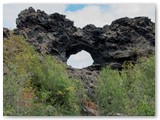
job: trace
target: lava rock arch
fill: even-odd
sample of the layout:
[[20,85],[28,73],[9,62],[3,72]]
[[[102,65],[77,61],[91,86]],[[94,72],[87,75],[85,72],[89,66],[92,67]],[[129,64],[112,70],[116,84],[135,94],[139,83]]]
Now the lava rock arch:
[[38,51],[43,54],[50,54],[58,57],[61,61],[66,62],[70,55],[75,54],[81,50],[85,50],[90,53],[94,61],[93,65],[97,64],[100,66],[109,65],[113,68],[120,68],[124,61],[135,61],[137,58],[137,56],[147,56],[147,55],[155,52],[155,24],[149,18],[145,17],[127,18],[127,17],[115,20],[109,25],[105,25],[102,27],[96,27],[95,25],[89,24],[82,28],[78,28],[74,26],[74,22],[66,18],[66,16],[58,13],[54,13],[49,15],[44,12],[45,11],[37,10],[37,11],[31,7],[20,12],[16,21],[17,27],[18,28],[14,30],[14,34],[20,34],[26,37],[28,42],[30,42],[36,49]]

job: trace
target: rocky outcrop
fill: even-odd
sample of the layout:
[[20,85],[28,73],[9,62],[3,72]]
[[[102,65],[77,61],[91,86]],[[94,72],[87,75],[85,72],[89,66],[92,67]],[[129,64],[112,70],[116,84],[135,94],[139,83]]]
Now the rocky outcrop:
[[[75,54],[80,51],[84,50],[90,53],[94,61],[93,65],[87,68],[81,69],[82,70],[75,69],[68,67],[68,72],[70,77],[74,77],[79,79],[84,82],[84,86],[87,90],[90,97],[94,97],[94,90],[96,83],[98,72],[103,66],[108,65],[115,69],[121,69],[121,65],[126,61],[136,61],[137,56],[146,56],[149,54],[154,53],[155,49],[155,25],[149,18],[145,17],[127,18],[127,17],[115,20],[109,25],[105,25],[102,27],[96,27],[95,25],[89,24],[82,28],[78,28],[74,26],[74,22],[66,18],[66,16],[58,13],[54,13],[49,15],[44,12],[45,11],[37,10],[37,11],[31,7],[20,12],[16,21],[17,29],[14,30],[14,34],[20,34],[26,37],[27,41],[33,45],[36,49],[38,51],[43,54],[48,54],[53,55],[61,61],[65,63],[70,56],[70,55]],[[4,35],[7,37],[7,29]]]
[[[145,17],[127,18],[127,17],[115,20],[109,25],[105,25],[102,27],[96,27],[95,25],[89,24],[82,28],[78,28],[74,26],[74,22],[66,18],[66,16],[58,13],[54,13],[49,15],[44,12],[45,11],[37,10],[37,11],[31,7],[20,12],[16,20],[17,28],[14,30],[14,34],[22,35],[26,38],[28,42],[34,46],[36,50],[42,54],[48,54],[52,55],[58,59],[62,62],[66,63],[67,59],[73,54],[75,54],[82,50],[84,50],[90,53],[94,61],[93,65],[86,68],[80,69],[75,69],[68,66],[67,72],[68,70],[69,77],[78,79],[82,81],[89,97],[93,98],[94,97],[97,79],[99,72],[103,66],[110,65],[114,69],[121,69],[122,64],[126,61],[136,61],[138,56],[146,56],[155,52],[155,25],[149,18]],[[84,107],[84,112],[88,115],[96,115],[98,114],[97,110],[92,109]],[[8,39],[9,35],[9,30],[5,28],[3,30],[3,37]],[[4,74],[8,73],[7,69],[4,69]]]
[[30,43],[34,45],[37,51],[44,54],[50,54],[56,56],[65,63],[71,54],[75,54],[80,51],[84,50],[90,53],[94,61],[93,65],[94,64],[99,64],[100,66],[109,65],[113,68],[120,68],[124,61],[135,61],[137,56],[146,56],[151,53],[154,53],[155,41],[155,25],[149,18],[145,17],[137,17],[132,19],[127,17],[116,20],[111,23],[111,25],[106,25],[102,27],[97,27],[90,24],[81,29],[74,26],[74,22],[68,19],[63,15],[56,13],[48,15],[43,11],[39,10],[35,11],[35,10],[31,7],[20,12],[16,21],[18,29],[14,30],[15,34],[21,34],[25,36]]
[[93,98],[95,94],[95,88],[98,81],[97,80],[99,73],[99,71],[98,70],[90,69],[90,67],[89,67],[82,69],[77,69],[69,67],[68,68],[67,70],[70,78],[75,78],[82,81],[83,84],[87,94],[89,97]]
[[10,36],[9,29],[7,28],[3,28],[3,38],[8,38]]

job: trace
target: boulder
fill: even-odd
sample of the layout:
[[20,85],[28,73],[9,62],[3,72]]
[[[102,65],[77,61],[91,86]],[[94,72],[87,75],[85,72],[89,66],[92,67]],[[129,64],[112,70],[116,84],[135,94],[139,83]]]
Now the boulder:
[[3,28],[3,38],[8,38],[10,34],[9,31],[9,29],[7,28]]

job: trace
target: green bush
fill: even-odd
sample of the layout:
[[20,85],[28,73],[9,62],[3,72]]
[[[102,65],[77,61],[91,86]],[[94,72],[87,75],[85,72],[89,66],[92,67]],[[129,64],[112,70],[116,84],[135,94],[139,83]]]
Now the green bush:
[[120,75],[118,71],[114,70],[112,70],[108,67],[104,68],[106,69],[103,69],[100,75],[96,93],[96,99],[100,109],[100,114],[103,115],[109,115],[113,113],[111,112],[118,113],[120,112],[118,111],[123,111],[125,106],[124,105],[124,96],[125,96],[124,92],[124,88],[122,86],[122,82],[124,82],[120,79]]
[[[22,99],[22,94],[24,93],[24,89],[28,80],[29,82],[31,79],[31,74],[27,68],[30,64],[30,60],[33,60],[34,56],[34,49],[27,44],[22,37],[18,36],[13,36],[13,35],[8,39],[10,40],[4,40],[3,49],[4,49],[3,58],[4,64],[8,71],[7,75],[4,75],[3,87],[3,91],[4,95],[3,94],[4,111],[4,115],[19,115],[26,114],[22,112],[25,111],[27,104],[29,104],[27,100]],[[30,103],[31,103],[33,99],[30,99]]]
[[114,70],[113,70],[108,67],[104,68],[101,73],[99,78],[99,82],[96,91],[96,99],[100,109],[100,114],[103,115],[115,115],[118,113],[125,115],[151,116],[155,115],[155,56],[153,55],[152,57],[140,59],[134,66],[131,62],[124,63],[122,71]]
[[[69,79],[65,69],[63,65],[59,64],[58,63],[53,57],[49,56],[44,56],[43,59],[39,65],[35,65],[33,68],[33,77],[32,82],[35,87],[36,87],[37,91],[38,100],[40,103],[44,103],[48,105],[57,106],[58,110],[59,108],[60,113],[64,113],[61,115],[79,115],[80,113],[80,103],[78,100],[78,98],[75,93],[76,93],[79,84],[77,80],[73,80]],[[81,96],[78,97],[83,97],[81,93]]]
[[[47,55],[41,55],[36,52],[32,46],[27,43],[23,37],[19,36],[12,35],[8,40],[4,40],[3,49],[4,47],[4,64],[9,71],[4,77],[4,97],[3,95],[4,103],[4,115],[80,115],[81,108],[80,99],[84,98],[84,94],[83,88],[81,84],[78,80],[69,79],[66,70],[65,65],[64,65],[51,56]],[[81,91],[77,90],[81,89]]]

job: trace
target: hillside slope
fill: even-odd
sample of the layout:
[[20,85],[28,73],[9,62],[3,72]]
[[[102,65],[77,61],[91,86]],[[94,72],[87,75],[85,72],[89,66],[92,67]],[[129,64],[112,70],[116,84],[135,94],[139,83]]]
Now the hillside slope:
[[[4,115],[68,115],[155,115],[155,108],[154,104],[155,98],[154,94],[155,86],[155,62],[154,58],[155,50],[155,24],[148,17],[122,18],[113,21],[111,25],[105,25],[101,28],[90,24],[81,29],[74,26],[74,22],[66,18],[65,16],[58,13],[54,13],[49,15],[43,11],[34,9],[31,7],[20,12],[16,21],[17,27],[16,29],[12,30],[5,28],[3,30],[3,48],[4,52],[3,56],[4,82]],[[94,61],[92,65],[86,68],[81,69],[77,69],[67,66],[66,62],[70,55],[75,54],[81,50],[85,50],[90,53]],[[131,67],[127,66],[127,68],[125,63],[130,63]],[[130,87],[128,92],[126,87]],[[138,106],[134,105],[139,102]],[[137,89],[137,83],[139,87]]]

